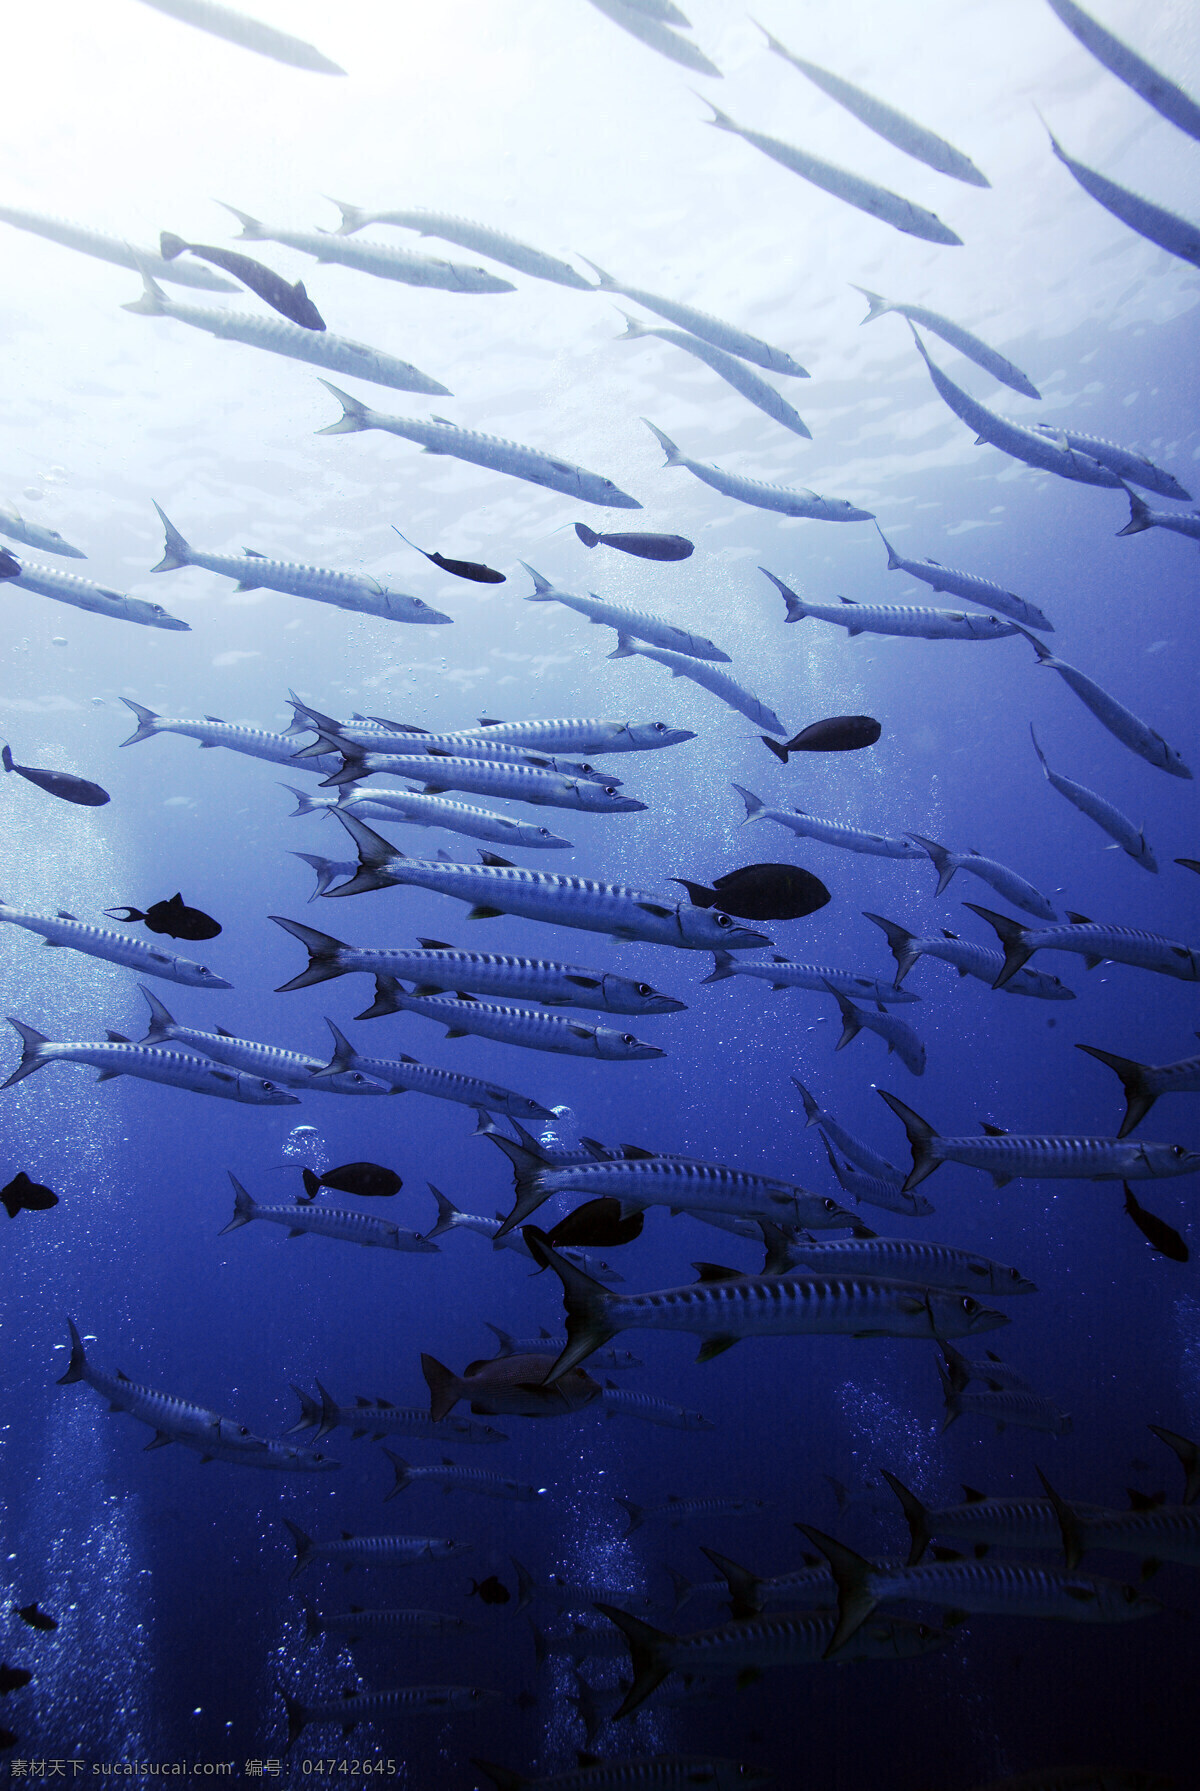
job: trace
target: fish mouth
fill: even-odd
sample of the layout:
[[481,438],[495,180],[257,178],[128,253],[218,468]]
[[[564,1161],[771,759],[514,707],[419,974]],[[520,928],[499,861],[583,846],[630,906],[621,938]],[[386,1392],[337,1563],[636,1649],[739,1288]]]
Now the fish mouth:
[[234,987],[232,983],[220,977],[211,974],[199,980],[195,986],[219,990],[230,990]]
[[189,624],[177,618],[165,617],[154,619],[150,625],[169,631],[191,631]]
[[649,1016],[671,1014],[687,1010],[687,1004],[675,999],[664,996],[649,999],[637,1011],[641,1014]]
[[452,624],[454,618],[441,612],[433,610],[423,614],[418,617],[408,619],[424,624]]

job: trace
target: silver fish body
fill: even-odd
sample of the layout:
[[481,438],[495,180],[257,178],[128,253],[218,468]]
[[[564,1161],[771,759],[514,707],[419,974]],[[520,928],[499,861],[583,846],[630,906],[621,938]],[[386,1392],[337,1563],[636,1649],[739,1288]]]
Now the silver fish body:
[[385,1084],[397,1093],[418,1092],[491,1113],[501,1113],[518,1120],[545,1120],[553,1117],[551,1110],[531,1099],[485,1080],[425,1065],[408,1056],[392,1059],[371,1058],[360,1055],[333,1023],[327,1020],[335,1042],[334,1056],[325,1071],[339,1074],[354,1071]]
[[684,331],[649,326],[623,312],[627,327],[620,340],[651,337],[673,344],[711,368],[720,377],[771,419],[802,438],[811,439],[811,432],[794,408],[772,386],[752,372],[744,360]]
[[[926,1217],[936,1209],[922,1196],[904,1190],[905,1173],[852,1135],[831,1115],[823,1111],[807,1086],[794,1074],[791,1080],[803,1099],[806,1126],[818,1125],[830,1160],[842,1187],[872,1204],[915,1218]],[[839,1164],[834,1155],[833,1146],[841,1153],[856,1174],[847,1178],[846,1164]]]
[[600,291],[619,294],[634,301],[690,334],[722,350],[771,372],[796,377],[808,377],[805,369],[787,352],[773,347],[731,325],[686,305],[618,282],[585,257],[581,257],[597,276]]
[[243,226],[239,239],[275,242],[327,264],[340,264],[376,277],[414,286],[467,294],[503,293],[514,290],[511,284],[484,269],[419,255],[389,245],[350,239],[340,233],[295,231],[266,225],[232,206],[225,206]]
[[328,1561],[347,1567],[388,1567],[407,1565],[421,1559],[441,1559],[467,1551],[472,1545],[448,1539],[420,1536],[388,1535],[358,1536],[345,1535],[337,1539],[316,1542],[285,1517],[284,1522],[292,1536],[297,1558],[290,1575],[293,1579],[313,1562]]
[[874,1175],[861,1168],[850,1158],[836,1150],[830,1136],[822,1129],[821,1136],[831,1170],[842,1190],[860,1204],[870,1205],[911,1219],[923,1217],[935,1209],[919,1195],[903,1193],[903,1176],[898,1173],[886,1178]]
[[719,981],[732,976],[745,975],[768,983],[772,989],[798,988],[820,993],[830,989],[854,998],[890,1005],[911,1003],[921,998],[887,981],[819,965],[797,963],[780,956],[773,957],[769,963],[745,963],[737,961],[729,953],[717,952],[714,956],[714,971],[704,982]]
[[357,1244],[361,1246],[413,1253],[438,1253],[438,1246],[418,1234],[359,1210],[339,1210],[318,1202],[280,1206],[269,1206],[256,1202],[242,1185],[230,1174],[235,1193],[235,1214],[219,1236],[257,1220],[283,1225],[291,1238],[309,1234]]
[[1157,860],[1142,831],[1107,799],[1050,768],[1031,726],[1031,737],[1047,782],[1057,791],[1112,838],[1126,854],[1148,871],[1158,873]]
[[466,1632],[476,1627],[468,1619],[416,1608],[365,1609],[336,1613],[317,1613],[308,1608],[306,1612],[306,1635],[311,1639],[323,1633],[341,1636],[350,1641],[366,1638],[396,1638],[424,1632],[435,1633]]
[[[661,1427],[693,1432],[714,1430],[716,1425],[699,1413],[688,1410],[651,1395],[609,1387],[602,1392],[601,1401],[607,1417],[622,1416],[633,1418]],[[594,1362],[604,1353],[598,1352]]]
[[1063,681],[1111,734],[1132,751],[1157,768],[1177,777],[1190,779],[1194,776],[1177,751],[1168,744],[1162,736],[1084,673],[1055,656],[1046,645],[1027,632],[1024,636],[1036,650],[1038,664],[1058,672]]
[[1117,532],[1118,537],[1131,536],[1154,527],[1160,527],[1200,542],[1200,512],[1195,511],[1183,513],[1153,511],[1137,494],[1127,488],[1131,507],[1130,521]]
[[565,718],[510,723],[490,722],[476,728],[460,730],[446,737],[452,741],[500,741],[537,752],[589,753],[593,755],[655,750],[687,742],[695,737],[695,732],[658,721],[642,723],[613,719]]
[[333,1078],[317,1077],[323,1066],[321,1059],[237,1037],[221,1029],[211,1033],[177,1023],[159,999],[144,985],[139,985],[150,1009],[150,1027],[140,1043],[146,1045],[180,1044],[250,1076],[267,1077],[277,1085],[305,1091],[355,1095],[383,1095],[391,1092],[384,1083],[373,1081],[355,1070],[338,1073]]
[[274,1106],[297,1103],[297,1097],[265,1078],[234,1070],[191,1053],[135,1044],[113,1032],[107,1042],[53,1042],[24,1023],[9,1018],[23,1042],[23,1059],[1,1087],[8,1087],[52,1062],[78,1063],[98,1069],[100,1082],[124,1075],[244,1103]]
[[705,662],[691,656],[648,645],[637,644],[627,634],[619,634],[618,647],[607,657],[612,660],[634,656],[650,660],[666,667],[674,678],[682,676],[713,694],[728,706],[768,732],[783,735],[787,730],[774,711],[741,686],[731,677]]
[[1191,97],[1109,32],[1072,0],[1048,0],[1051,8],[1063,24],[1093,56],[1169,121],[1194,138],[1200,141],[1200,106]]
[[1071,449],[1080,451],[1107,467],[1123,480],[1165,497],[1184,502],[1191,501],[1191,496],[1170,473],[1151,462],[1144,454],[1096,436],[1052,425],[1039,424],[1032,427],[1058,440],[1064,440]]
[[53,553],[66,557],[83,559],[87,557],[82,551],[68,543],[59,532],[27,518],[10,505],[0,504],[0,534],[45,552]]
[[216,0],[142,0],[159,12],[285,65],[330,75],[344,75],[345,71],[310,44]]
[[1053,633],[1053,625],[1040,609],[991,581],[975,575],[951,570],[932,560],[914,561],[899,556],[880,529],[880,537],[888,553],[888,570],[900,570],[929,585],[935,592],[953,595],[1003,614],[1031,628]]
[[1136,1554],[1147,1560],[1170,1561],[1194,1567],[1200,1566],[1200,1506],[1186,1505],[1160,1505],[1147,1510],[1094,1512],[1071,1505],[1076,1517],[1080,1553],[1096,1550]]
[[591,290],[590,283],[567,263],[533,248],[497,230],[446,214],[414,209],[371,211],[334,200],[342,216],[338,236],[353,235],[364,227],[381,224],[411,229],[424,236],[432,236],[483,255],[521,272],[565,286],[581,290]]
[[[560,771],[545,770],[520,760],[432,755],[397,756],[394,752],[370,751],[348,745],[344,746],[342,768],[324,781],[327,785],[352,786],[364,778],[379,775],[405,778],[421,784],[427,796],[451,790],[582,812],[627,813],[643,811],[646,805],[621,793],[617,783],[597,781],[592,775],[570,776]],[[346,802],[334,811],[342,819]]]
[[995,986],[1001,986],[1034,952],[1045,949],[1075,953],[1083,956],[1090,969],[1107,960],[1190,982],[1200,981],[1200,949],[1139,929],[1095,923],[1077,914],[1057,926],[1031,927],[968,902],[969,907],[992,926],[1004,947],[1004,966]]
[[953,851],[916,833],[910,833],[908,837],[919,845],[938,869],[939,877],[936,895],[941,896],[958,869],[967,870],[985,882],[1006,900],[1041,919],[1048,921],[1057,921],[1058,915],[1047,897],[1006,866],[982,855],[973,849],[965,853]]
[[500,1692],[476,1687],[428,1686],[357,1692],[345,1697],[307,1705],[285,1694],[289,1731],[286,1754],[308,1725],[323,1724],[338,1728],[344,1736],[360,1722],[376,1719],[428,1715],[443,1718],[449,1714],[461,1714],[489,1708],[503,1701]]
[[471,997],[422,996],[406,994],[393,977],[377,976],[377,999],[373,1012],[412,1013],[446,1026],[448,1038],[470,1034],[525,1048],[609,1061],[641,1061],[665,1056],[663,1051],[615,1028],[593,1026],[535,1009],[488,1004]]
[[999,1433],[1011,1426],[1056,1436],[1069,1434],[1073,1427],[1071,1415],[1062,1411],[1051,1401],[1028,1391],[1016,1390],[959,1391],[946,1388],[944,1429],[964,1415],[974,1416],[995,1424]]
[[791,623],[813,618],[843,626],[851,638],[866,632],[903,638],[977,640],[997,639],[1020,632],[1017,624],[994,616],[922,607],[867,605],[842,597],[834,604],[815,604],[800,597],[766,568],[759,567],[784,598],[787,611],[785,621]]
[[548,1489],[516,1481],[483,1469],[459,1467],[448,1461],[439,1466],[414,1467],[392,1451],[385,1448],[384,1452],[392,1464],[395,1474],[395,1484],[385,1497],[385,1501],[412,1487],[424,1485],[448,1494],[460,1490],[510,1501],[533,1502],[546,1495]]
[[843,1032],[835,1048],[839,1050],[849,1043],[864,1029],[874,1032],[884,1040],[890,1053],[894,1051],[913,1075],[924,1074],[926,1055],[924,1044],[906,1023],[896,1015],[859,1007],[840,990],[826,982],[826,990],[836,999],[843,1022]]
[[401,1436],[432,1443],[446,1443],[448,1433],[453,1435],[456,1446],[496,1444],[508,1440],[504,1434],[493,1427],[455,1415],[443,1418],[435,1427],[427,1409],[399,1407],[386,1400],[359,1397],[352,1406],[340,1406],[334,1397],[318,1382],[318,1397],[314,1398],[293,1384],[293,1390],[301,1402],[301,1417],[287,1434],[314,1429],[318,1441],[340,1427],[349,1428],[355,1441],[366,1436],[381,1442],[385,1436]]
[[[1004,954],[962,939],[946,930],[938,935],[918,937],[900,925],[864,910],[865,916],[883,930],[897,963],[896,986],[902,984],[910,971],[923,955],[951,964],[961,977],[970,975],[996,988],[1004,967]],[[1055,976],[1023,967],[1001,985],[1005,991],[1041,999],[1060,1001],[1074,999],[1074,993]]]
[[699,49],[692,41],[673,30],[642,0],[591,0],[591,4],[606,17],[637,39],[672,61],[706,76],[720,78],[721,72]]
[[753,506],[789,516],[841,523],[873,520],[873,513],[858,508],[846,500],[826,497],[806,488],[787,488],[755,480],[691,458],[683,454],[672,440],[647,419],[642,418],[667,455],[665,467],[683,466],[702,482],[723,495]]
[[111,590],[92,581],[39,562],[22,559],[20,573],[8,582],[22,589],[91,613],[150,627],[174,631],[190,631],[190,625],[172,616],[159,604]]
[[[225,722],[211,716],[202,720],[167,718],[125,696],[121,700],[133,712],[138,722],[136,732],[119,744],[126,747],[159,734],[172,733],[197,740],[202,748],[222,747],[271,762],[293,767],[296,742],[288,735]],[[304,761],[303,770],[330,773],[335,772],[341,762],[339,755],[331,753],[319,758]]]
[[790,1267],[807,1267],[820,1274],[871,1275],[957,1291],[978,1292],[997,1297],[1037,1292],[1036,1286],[1016,1269],[973,1252],[920,1239],[875,1237],[818,1241],[791,1240],[786,1252]]
[[609,603],[593,594],[583,597],[567,592],[552,584],[525,562],[520,562],[534,580],[535,590],[525,601],[557,602],[576,611],[594,624],[607,625],[617,630],[619,638],[627,636],[697,659],[729,663],[730,656],[705,637],[698,636],[649,614]]
[[1070,156],[1051,133],[1050,140],[1054,155],[1068,170],[1081,188],[1124,225],[1166,252],[1195,266],[1200,266],[1200,229],[1190,221],[1122,186]]
[[39,214],[13,208],[0,208],[0,221],[95,258],[136,271],[148,270],[155,278],[178,285],[213,291],[231,292],[238,290],[235,285],[207,267],[179,261],[166,262],[156,251],[132,247],[125,239],[109,237],[89,229]]
[[912,838],[887,837],[845,824],[813,817],[798,809],[781,810],[767,807],[756,795],[735,783],[734,788],[742,798],[747,811],[743,824],[762,819],[774,822],[790,830],[799,837],[812,839],[866,855],[905,860],[916,860],[924,855],[923,848],[915,844]]
[[[525,822],[466,803],[416,792],[391,790],[384,786],[352,786],[350,797],[314,795],[284,784],[298,800],[293,816],[327,812],[338,806],[349,809],[361,819],[441,828],[447,831],[523,849],[570,849],[571,842],[532,822]],[[336,769],[340,761],[335,759],[328,769]]]
[[228,990],[233,985],[195,961],[166,952],[158,946],[112,930],[91,926],[64,912],[52,916],[19,909],[0,900],[0,923],[10,923],[41,936],[48,947],[67,948],[153,976],[191,987],[214,990]]
[[897,314],[935,334],[997,379],[1027,397],[1040,400],[1041,394],[1022,371],[975,335],[953,321],[925,307],[890,301],[866,288],[854,286],[868,300],[869,310],[863,324],[889,312]]
[[[1062,1551],[1063,1542],[1061,1527],[1053,1502],[1047,1497],[986,1497],[969,1488],[966,1501],[958,1505],[931,1509],[893,1475],[883,1470],[885,1479],[899,1499],[910,1530],[912,1544],[908,1565],[917,1565],[934,1538],[981,1550],[998,1547],[1026,1550]],[[1086,1508],[1098,1512],[1098,1507]]]

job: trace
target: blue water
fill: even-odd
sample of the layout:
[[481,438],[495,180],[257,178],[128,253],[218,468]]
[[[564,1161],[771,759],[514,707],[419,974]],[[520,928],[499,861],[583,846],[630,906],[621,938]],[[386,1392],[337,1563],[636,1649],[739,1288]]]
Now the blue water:
[[[333,329],[412,359],[456,394],[437,401],[355,384],[366,403],[538,444],[611,477],[645,509],[605,513],[377,434],[315,439],[336,408],[307,367],[124,311],[135,275],[7,231],[0,497],[87,550],[62,566],[166,605],[192,633],[141,631],[4,586],[2,727],[18,761],[98,779],[113,801],[89,812],[5,778],[2,897],[86,918],[181,891],[225,929],[196,955],[235,985],[227,995],[154,985],[177,1020],[326,1056],[328,1014],[366,1052],[464,1070],[565,1108],[587,1136],[737,1164],[837,1192],[789,1077],[895,1164],[908,1163],[903,1133],[873,1089],[893,1091],[941,1129],[1113,1134],[1123,1111],[1117,1082],[1076,1041],[1156,1064],[1191,1055],[1198,1003],[1188,984],[1072,957],[1035,959],[1076,991],[1073,1004],[1008,998],[927,959],[908,978],[929,1069],[918,1082],[868,1033],[839,1053],[833,1000],[741,979],[701,988],[708,958],[505,918],[468,924],[460,904],[409,889],[308,906],[312,873],[289,853],[349,854],[335,823],[291,818],[285,770],[168,735],[119,752],[133,725],[121,695],[170,715],[286,726],[288,686],[328,713],[377,712],[431,729],[555,715],[661,717],[698,735],[678,750],[609,760],[647,811],[616,818],[523,810],[576,843],[520,862],[660,891],[758,860],[801,863],[829,886],[827,908],[764,928],[787,956],[888,976],[892,959],[862,910],[991,942],[962,902],[1007,906],[964,872],[936,899],[933,866],[854,856],[742,818],[732,787],[892,835],[909,830],[1010,863],[1061,908],[1195,942],[1197,883],[1172,859],[1200,854],[1194,785],[1159,774],[1109,736],[1023,642],[898,642],[784,618],[761,564],[816,601],[948,603],[886,567],[873,527],[786,522],[663,469],[644,414],[698,458],[871,509],[900,552],[979,572],[1048,611],[1053,645],[1197,761],[1194,544],[1162,529],[1121,541],[1125,496],[1039,475],[972,441],[936,396],[899,318],[861,329],[856,283],[946,312],[1000,347],[1044,392],[1039,407],[932,340],[934,360],[995,410],[1135,444],[1193,488],[1200,475],[1195,272],[1122,229],[1050,158],[1033,103],[1088,165],[1188,213],[1198,150],[1098,67],[1037,0],[996,8],[778,7],[766,22],[794,48],[899,104],[973,155],[993,190],[954,185],[879,142],[766,52],[749,22],[712,0],[687,7],[731,113],[936,208],[967,246],[939,249],[888,230],[699,123],[693,80],[578,0],[345,9],[257,0],[256,14],[317,44],[351,72],[343,82],[282,68],[125,0],[71,0],[11,27],[5,201],[149,244],[163,227],[226,243],[214,194],[302,229],[334,221],[323,195],[457,212],[719,314],[798,355],[813,379],[778,381],[815,436],[801,443],[665,343],[622,344],[611,303],[512,274],[513,295],[462,298],[374,280],[264,243],[252,252],[307,287]],[[719,1622],[718,1605],[673,1607],[666,1567],[707,1580],[702,1542],[769,1575],[800,1564],[799,1519],[882,1555],[907,1543],[880,1467],[946,1504],[961,1485],[1033,1494],[1039,1464],[1065,1496],[1123,1506],[1126,1486],[1181,1496],[1177,1464],[1145,1426],[1200,1432],[1200,1299],[1195,1268],[1151,1253],[1110,1183],[1016,1181],[1003,1189],[950,1165],[922,1187],[937,1213],[917,1223],[862,1209],[879,1232],[926,1236],[1014,1263],[1039,1286],[987,1342],[1075,1420],[1062,1439],[963,1418],[946,1434],[932,1345],[884,1339],[753,1340],[701,1367],[690,1338],[627,1333],[644,1366],[619,1383],[703,1412],[718,1428],[688,1435],[590,1411],[551,1423],[498,1419],[505,1445],[443,1453],[550,1489],[535,1507],[413,1489],[383,1509],[392,1471],[376,1446],[335,1432],[329,1476],[272,1476],[162,1448],[82,1386],[58,1387],[70,1314],[95,1361],[279,1436],[298,1416],[289,1384],[422,1406],[421,1351],[459,1368],[490,1351],[486,1320],[519,1334],[562,1324],[557,1282],[470,1232],[448,1235],[439,1256],[393,1256],[256,1225],[219,1237],[233,1210],[227,1169],[265,1201],[299,1192],[294,1164],[376,1160],[404,1177],[397,1199],[361,1204],[418,1230],[435,1220],[430,1181],[475,1214],[507,1211],[512,1177],[465,1108],[420,1097],[255,1109],[57,1065],[3,1094],[3,1181],[22,1169],[61,1195],[55,1210],[0,1220],[0,1612],[37,1598],[61,1623],[51,1636],[0,1615],[0,1657],[35,1676],[0,1705],[18,1760],[249,1762],[284,1758],[284,1701],[399,1685],[481,1685],[507,1699],[484,1714],[309,1729],[280,1773],[301,1784],[319,1757],[396,1764],[396,1783],[467,1791],[476,1754],[533,1776],[566,1769],[586,1742],[560,1658],[538,1670],[527,1616],[467,1598],[471,1580],[530,1569],[645,1590],[667,1631]],[[675,1751],[753,1761],[786,1785],[921,1791],[1090,1761],[1194,1777],[1195,1570],[1165,1566],[1149,1585],[1167,1611],[1135,1627],[976,1617],[923,1659],[790,1668],[600,1730],[603,1757]],[[669,1055],[641,1066],[572,1060],[441,1034],[414,1016],[352,1024],[370,992],[362,977],[276,995],[304,954],[266,915],[289,915],[359,944],[410,945],[421,935],[644,976],[689,1009],[630,1027]],[[869,754],[775,763],[744,719],[648,662],[607,662],[615,637],[560,607],[526,605],[522,558],[567,588],[663,613],[726,647],[734,673],[796,729],[827,714],[871,712],[884,732]],[[186,571],[150,578],[162,550],[153,497],[197,546],[384,573],[456,621],[428,634]],[[2,942],[5,1009],[59,1040],[145,1031],[135,975],[8,928]],[[694,1259],[758,1268],[755,1248],[697,1221],[652,1208],[641,1240],[611,1257],[631,1292],[688,1281]],[[291,1572],[285,1514],[316,1537],[398,1530],[470,1541],[469,1556],[394,1570]],[[303,1604],[413,1605],[472,1617],[476,1634],[346,1646],[304,1641]],[[1189,9],[1111,0],[1103,20],[1193,92],[1200,65]],[[1162,868],[1153,880],[1049,789],[1028,743],[1032,720],[1052,767],[1103,793],[1144,829]],[[762,1514],[626,1530],[613,1493],[649,1504],[673,1494],[763,1497]],[[679,567],[584,551],[566,524],[685,533],[697,552]],[[503,587],[455,582],[396,542],[392,522],[423,546],[502,567]],[[1194,1100],[1163,1100],[1138,1134],[1200,1147]],[[1192,1179],[1136,1190],[1194,1245]],[[379,824],[406,853],[475,856],[458,835]],[[363,234],[474,264],[470,251],[380,228]],[[1135,1580],[1137,1560],[1105,1555],[1088,1567]],[[612,1688],[626,1666],[606,1657],[589,1677]],[[177,291],[186,303],[240,306],[239,297]],[[443,1452],[394,1438],[416,1464]]]

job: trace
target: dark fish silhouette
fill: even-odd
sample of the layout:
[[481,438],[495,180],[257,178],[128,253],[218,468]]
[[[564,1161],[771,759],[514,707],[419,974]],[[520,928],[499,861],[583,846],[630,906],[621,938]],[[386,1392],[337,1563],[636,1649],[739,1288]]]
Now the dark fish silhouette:
[[21,1689],[29,1683],[32,1678],[32,1674],[24,1669],[10,1667],[5,1663],[0,1662],[0,1695],[6,1695],[14,1691]]
[[104,911],[108,916],[124,923],[144,922],[150,932],[193,941],[212,939],[222,932],[221,925],[201,911],[184,905],[181,893],[177,892],[171,899],[160,901],[144,912],[132,907],[116,908]]
[[19,576],[22,570],[20,563],[8,549],[0,549],[0,579],[11,579]]
[[6,772],[14,772],[51,795],[76,804],[96,807],[106,805],[110,800],[109,794],[99,785],[69,774],[19,765],[14,762],[9,746],[4,745],[1,764]]
[[578,523],[574,525],[578,538],[589,548],[602,545],[645,559],[664,562],[685,560],[694,552],[694,544],[682,536],[630,532],[598,533],[586,525]]
[[239,252],[188,242],[169,232],[161,232],[160,251],[164,260],[173,260],[186,251],[219,267],[231,274],[274,309],[299,326],[314,331],[325,331],[326,325],[310,299],[302,282],[291,285],[270,268]]
[[829,903],[830,894],[820,880],[798,866],[779,864],[756,864],[733,871],[715,879],[712,888],[679,878],[673,879],[686,889],[693,905],[706,908],[715,907],[740,918],[760,920],[779,920],[803,917]]
[[400,1176],[388,1168],[369,1162],[360,1161],[346,1164],[319,1174],[306,1167],[302,1171],[305,1191],[310,1201],[315,1198],[321,1187],[328,1187],[347,1194],[363,1197],[390,1197],[395,1195],[403,1185]]
[[0,1751],[5,1751],[16,1746],[19,1739],[16,1733],[0,1727]]
[[480,563],[449,558],[439,553],[429,553],[413,544],[399,529],[392,525],[395,533],[416,551],[436,565],[455,576],[475,582],[494,584],[506,582],[505,575]]
[[1200,860],[1184,857],[1174,859],[1176,863],[1197,873],[1200,874]]
[[496,1575],[492,1575],[480,1583],[472,1579],[469,1596],[477,1596],[485,1603],[491,1605],[503,1605],[509,1603],[512,1595]]
[[566,1246],[591,1247],[613,1247],[630,1243],[640,1236],[643,1230],[645,1215],[641,1210],[626,1218],[621,1217],[621,1201],[612,1197],[603,1197],[587,1202],[558,1222],[548,1234],[551,1245],[560,1249]]
[[35,1602],[24,1607],[13,1607],[16,1615],[29,1626],[40,1631],[49,1632],[58,1629],[57,1620],[40,1609],[39,1603]]
[[783,744],[766,736],[759,736],[780,761],[786,765],[791,752],[846,752],[860,750],[874,745],[882,733],[881,724],[870,716],[837,716],[814,723]]
[[49,1188],[32,1182],[24,1172],[19,1172],[0,1193],[0,1199],[10,1219],[16,1217],[20,1211],[47,1211],[58,1204],[58,1197]]
[[1123,1184],[1125,1196],[1125,1211],[1154,1249],[1174,1261],[1186,1262],[1190,1259],[1188,1247],[1178,1232],[1139,1203],[1127,1183]]

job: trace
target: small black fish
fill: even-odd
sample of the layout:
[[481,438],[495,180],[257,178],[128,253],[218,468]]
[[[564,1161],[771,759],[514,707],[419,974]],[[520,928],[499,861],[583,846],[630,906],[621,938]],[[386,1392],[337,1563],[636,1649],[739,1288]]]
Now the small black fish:
[[417,547],[392,524],[394,531],[411,547],[434,564],[455,576],[475,582],[494,584],[506,582],[505,575],[480,563],[449,558],[437,552],[429,553]]
[[323,332],[327,326],[310,299],[302,282],[290,285],[273,270],[247,256],[235,251],[187,242],[170,232],[161,232],[160,251],[164,260],[173,260],[186,251],[229,272],[269,305],[301,328]]
[[510,1602],[511,1594],[497,1576],[493,1575],[480,1582],[472,1580],[469,1596],[477,1596],[485,1603],[491,1605],[504,1605]]
[[50,1632],[58,1628],[57,1620],[40,1609],[39,1603],[35,1602],[24,1607],[13,1607],[16,1615],[29,1626],[39,1631]]
[[777,920],[799,918],[818,910],[830,901],[830,893],[820,880],[798,866],[778,864],[756,864],[733,871],[715,879],[712,888],[679,878],[672,879],[686,888],[693,905],[700,907],[716,907],[737,917],[758,920]]
[[759,736],[778,759],[785,765],[791,752],[844,752],[861,750],[876,744],[882,732],[880,723],[872,717],[851,715],[832,717],[812,724],[783,744],[767,736]]
[[637,1211],[627,1218],[621,1217],[621,1201],[612,1197],[602,1197],[586,1203],[557,1223],[547,1235],[551,1244],[558,1249],[568,1246],[607,1248],[631,1243],[642,1234],[645,1217],[644,1211]]
[[133,907],[116,908],[104,911],[108,916],[124,923],[144,922],[148,930],[175,938],[193,941],[208,940],[221,934],[222,926],[203,912],[185,905],[181,893],[177,892],[171,899],[158,901],[148,910],[143,912]]
[[630,532],[598,533],[586,525],[578,523],[574,525],[578,538],[589,548],[602,545],[645,559],[666,562],[686,560],[694,551],[694,544],[682,536]]
[[0,1202],[4,1207],[10,1219],[16,1217],[21,1210],[33,1212],[49,1210],[58,1204],[58,1197],[49,1188],[32,1182],[24,1172],[19,1172],[0,1193]]
[[110,802],[110,795],[99,785],[69,774],[19,765],[14,762],[7,743],[0,758],[6,772],[17,774],[46,792],[62,800],[85,806],[100,807]]
[[18,577],[21,572],[21,564],[8,549],[0,549],[0,579],[10,579]]
[[1124,1209],[1154,1249],[1174,1261],[1185,1262],[1189,1261],[1189,1249],[1179,1233],[1139,1203],[1126,1182],[1124,1186],[1125,1200]]
[[21,1689],[29,1683],[32,1677],[30,1672],[24,1669],[9,1667],[6,1663],[0,1662],[0,1695],[6,1695],[14,1691]]
[[403,1185],[400,1176],[388,1168],[369,1162],[360,1161],[346,1164],[319,1174],[306,1167],[302,1170],[305,1191],[310,1201],[315,1198],[322,1186],[348,1194],[363,1197],[390,1197],[398,1193]]

